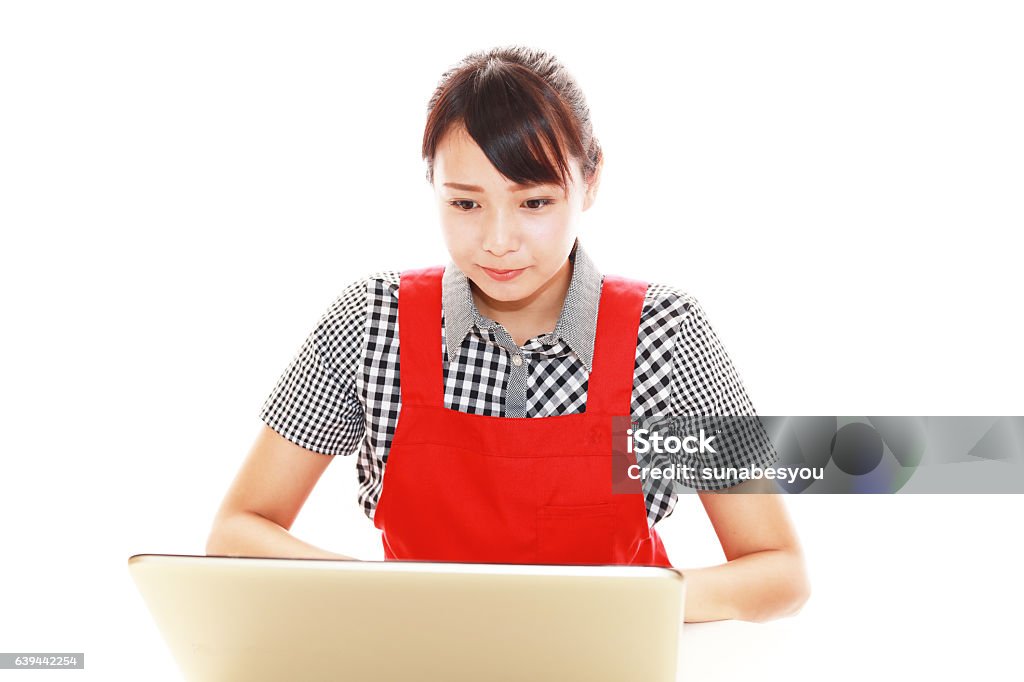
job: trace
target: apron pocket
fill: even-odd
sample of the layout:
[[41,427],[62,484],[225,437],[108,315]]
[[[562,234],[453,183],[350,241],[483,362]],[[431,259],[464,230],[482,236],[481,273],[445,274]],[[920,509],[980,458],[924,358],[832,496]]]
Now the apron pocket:
[[537,509],[538,563],[559,564],[599,564],[614,563],[614,506],[609,503],[585,505],[546,505]]

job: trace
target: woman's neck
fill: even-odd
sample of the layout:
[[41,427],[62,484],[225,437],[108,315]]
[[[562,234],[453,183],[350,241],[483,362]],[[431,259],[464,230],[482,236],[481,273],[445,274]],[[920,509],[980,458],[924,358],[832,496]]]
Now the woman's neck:
[[481,314],[501,324],[508,331],[518,346],[522,346],[526,341],[535,336],[553,331],[562,310],[573,272],[573,262],[567,258],[564,264],[552,278],[527,298],[514,301],[502,301],[493,299],[487,296],[471,281],[471,288],[474,301]]

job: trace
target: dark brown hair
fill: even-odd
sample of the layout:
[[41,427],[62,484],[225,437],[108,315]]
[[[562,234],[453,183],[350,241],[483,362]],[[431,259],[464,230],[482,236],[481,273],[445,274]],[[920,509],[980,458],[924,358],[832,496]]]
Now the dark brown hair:
[[428,115],[422,143],[422,155],[427,164],[426,178],[432,183],[435,151],[440,140],[453,128],[463,126],[498,171],[511,181],[526,184],[556,183],[566,191],[571,177],[570,160],[574,159],[581,164],[584,181],[589,183],[602,156],[601,148],[592,130],[589,109],[581,89],[562,64],[553,56],[541,50],[520,46],[504,46],[471,53],[443,74],[428,104]]

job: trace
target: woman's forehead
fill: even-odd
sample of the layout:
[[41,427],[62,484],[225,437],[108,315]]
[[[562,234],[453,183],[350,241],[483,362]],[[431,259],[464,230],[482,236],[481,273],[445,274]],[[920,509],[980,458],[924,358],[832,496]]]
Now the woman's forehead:
[[442,138],[437,148],[435,156],[435,174],[447,171],[451,173],[466,172],[477,173],[489,171],[495,175],[500,175],[478,144],[472,138],[464,128],[459,127],[451,130]]

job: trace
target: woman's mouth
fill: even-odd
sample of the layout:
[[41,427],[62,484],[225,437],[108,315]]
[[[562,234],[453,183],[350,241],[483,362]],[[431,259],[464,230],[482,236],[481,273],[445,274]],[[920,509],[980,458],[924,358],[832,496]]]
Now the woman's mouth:
[[481,266],[482,269],[493,279],[499,281],[507,281],[513,279],[523,272],[527,268],[513,269],[506,269],[502,270],[489,268]]

